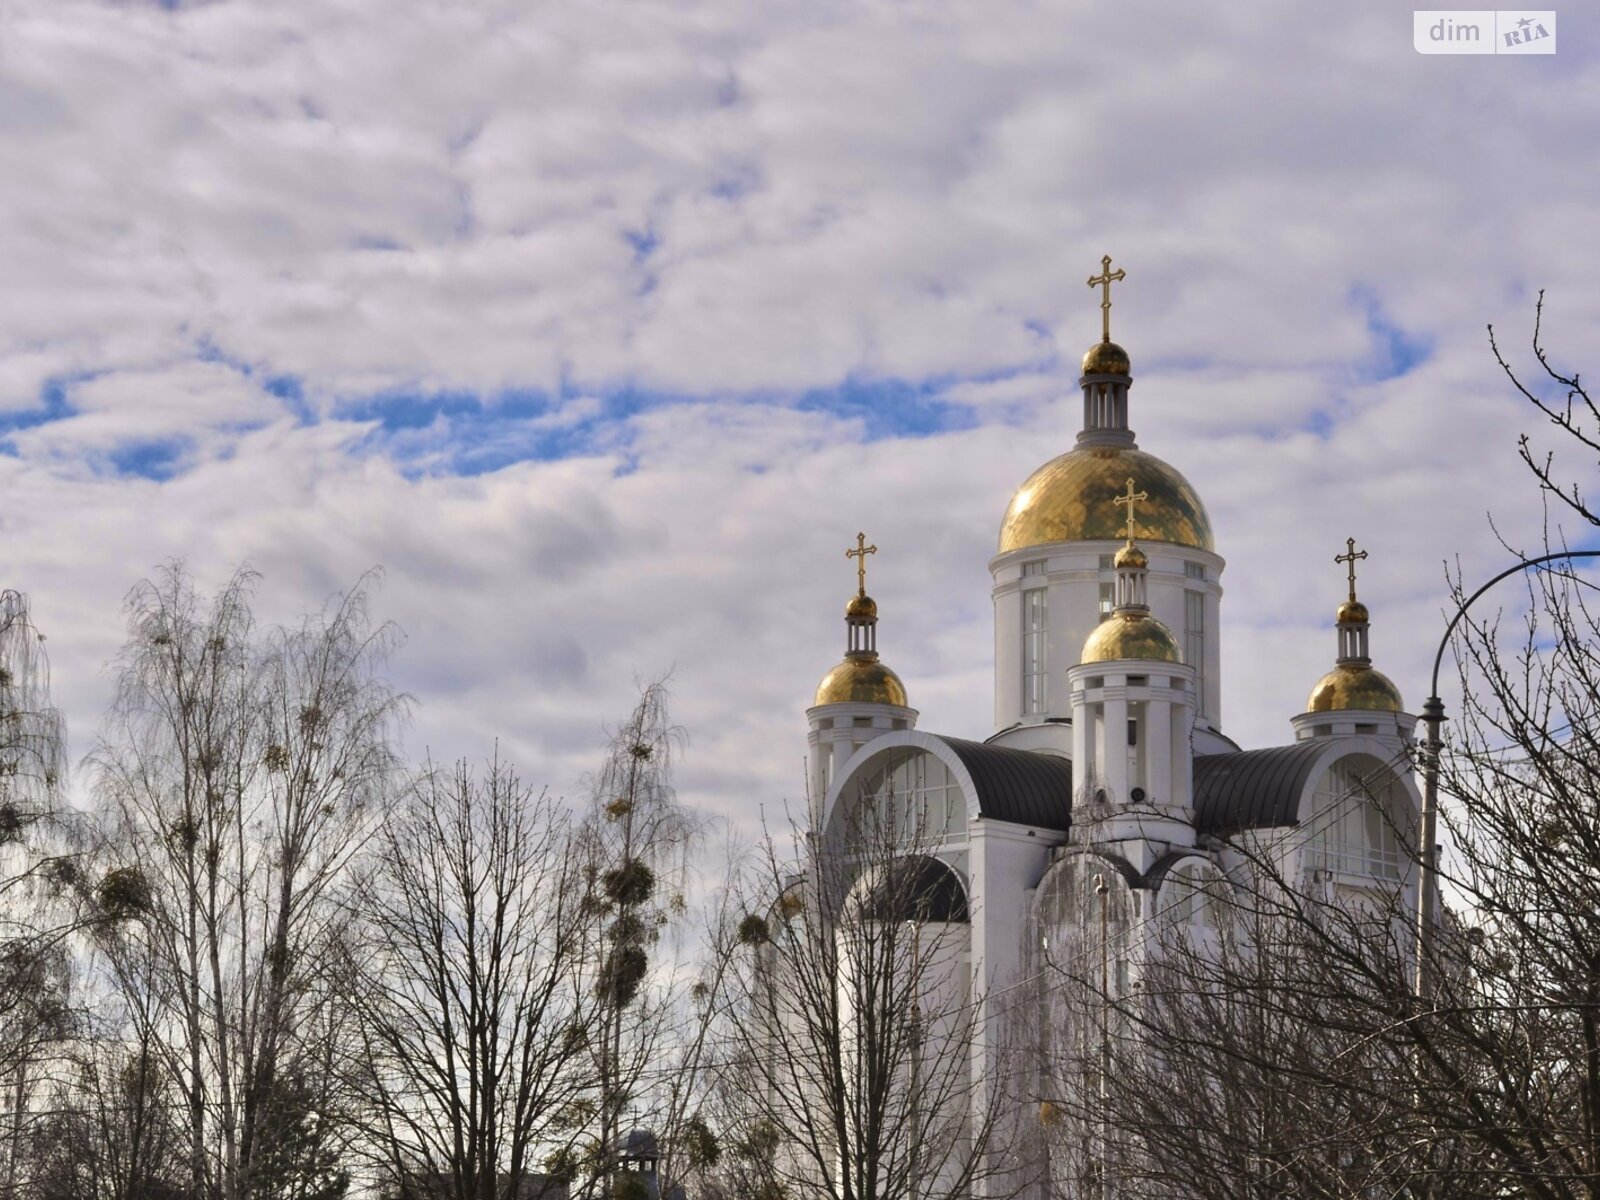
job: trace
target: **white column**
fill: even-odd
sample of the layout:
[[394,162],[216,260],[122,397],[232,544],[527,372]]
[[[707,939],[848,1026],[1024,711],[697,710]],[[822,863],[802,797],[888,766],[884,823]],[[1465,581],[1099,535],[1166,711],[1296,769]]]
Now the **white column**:
[[1144,758],[1148,792],[1152,801],[1163,807],[1172,806],[1176,800],[1172,790],[1172,726],[1170,711],[1173,706],[1168,701],[1151,698],[1145,702],[1146,715],[1145,728],[1141,732],[1145,740]]
[[1128,707],[1124,692],[1113,699],[1108,697],[1104,704],[1104,751],[1098,767],[1113,804],[1127,803],[1129,789],[1127,731]]
[[1172,766],[1172,785],[1171,804],[1188,810],[1191,822],[1194,799],[1193,794],[1192,769],[1193,761],[1190,749],[1194,710],[1192,703],[1172,704],[1169,726],[1171,730],[1170,759]]

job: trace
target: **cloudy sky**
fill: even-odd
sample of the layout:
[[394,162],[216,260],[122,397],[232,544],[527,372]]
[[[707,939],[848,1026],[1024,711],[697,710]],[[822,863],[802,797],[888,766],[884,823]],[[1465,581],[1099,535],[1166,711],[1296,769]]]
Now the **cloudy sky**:
[[[1546,338],[1560,365],[1600,370],[1600,88],[1593,12],[1563,10],[1555,57],[1419,57],[1408,8],[1371,0],[1320,8],[1289,0],[1237,4],[682,0],[555,4],[514,0],[227,0],[181,3],[0,0],[0,556],[5,584],[30,594],[80,755],[100,723],[128,587],[175,555],[212,587],[243,561],[261,571],[260,614],[292,619],[381,563],[387,575],[375,607],[407,632],[394,675],[419,700],[409,751],[481,755],[495,737],[531,779],[569,790],[640,678],[673,669],[676,714],[691,736],[678,780],[686,799],[739,821],[801,794],[805,704],[841,650],[854,533],[868,532],[882,647],[932,730],[982,737],[992,722],[988,560],[1011,490],[1077,430],[1076,364],[1100,317],[1085,280],[1108,251],[1129,272],[1114,317],[1134,363],[1133,421],[1144,447],[1180,466],[1206,499],[1224,556],[1224,719],[1244,745],[1275,743],[1332,657],[1344,538],[1361,541],[1375,655],[1417,708],[1444,601],[1443,561],[1482,578],[1504,561],[1487,519],[1515,543],[1537,537],[1541,501],[1514,458],[1517,431],[1534,426],[1491,360],[1484,325],[1494,322],[1526,370],[1534,295],[1547,289]],[[1595,463],[1567,454],[1558,462],[1587,484]]]

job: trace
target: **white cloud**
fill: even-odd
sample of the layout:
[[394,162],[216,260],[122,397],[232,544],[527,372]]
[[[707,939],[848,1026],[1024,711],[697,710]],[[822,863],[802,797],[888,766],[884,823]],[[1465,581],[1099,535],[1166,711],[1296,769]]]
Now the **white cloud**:
[[[409,5],[241,0],[186,8],[17,0],[0,26],[0,422],[37,408],[53,380],[71,412],[15,431],[0,464],[9,583],[32,593],[82,750],[105,702],[121,594],[143,571],[176,554],[213,582],[241,559],[263,569],[262,608],[287,619],[379,562],[389,570],[379,606],[410,633],[396,673],[423,702],[413,740],[447,756],[501,739],[533,779],[575,780],[639,674],[676,666],[680,715],[694,737],[682,781],[698,803],[733,814],[798,792],[808,689],[839,654],[845,543],[863,525],[884,550],[873,569],[886,651],[932,728],[981,735],[991,719],[986,563],[1009,491],[1076,430],[1075,362],[1099,325],[1085,278],[1108,250],[1130,271],[1114,313],[1135,362],[1134,426],[1202,490],[1224,555],[1227,721],[1241,741],[1273,741],[1333,653],[1328,618],[1342,579],[1329,560],[1351,534],[1373,549],[1364,579],[1380,662],[1418,704],[1448,557],[1480,576],[1500,561],[1483,514],[1526,539],[1540,510],[1513,456],[1519,412],[1486,352],[1485,321],[1525,345],[1533,292],[1551,289],[1550,344],[1574,359],[1596,342],[1595,69],[1576,54],[1519,62],[1418,57],[1388,6],[1369,0],[1313,20],[1288,0],[1237,8],[860,2]],[[383,393],[508,392],[550,396],[551,408],[521,425],[479,422],[473,436],[581,455],[456,479],[466,425],[450,413],[385,430]],[[975,428],[904,440],[785,400],[849,380],[944,381],[942,399],[971,408]],[[178,439],[177,476],[164,484],[116,474],[118,451]],[[1431,350],[1417,370],[1384,380],[1388,332]],[[267,386],[293,379],[316,422]],[[619,410],[619,393],[678,401]]]

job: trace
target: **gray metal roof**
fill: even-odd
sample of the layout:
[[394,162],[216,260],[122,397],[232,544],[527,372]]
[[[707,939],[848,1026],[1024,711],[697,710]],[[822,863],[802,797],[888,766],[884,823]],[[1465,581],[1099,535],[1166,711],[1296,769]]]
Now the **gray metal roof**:
[[1327,748],[1327,743],[1315,740],[1294,745],[1197,757],[1194,761],[1193,776],[1197,828],[1204,832],[1225,833],[1240,829],[1294,825],[1299,821],[1298,803],[1317,760]]
[[1072,765],[1066,758],[1031,751],[993,746],[968,740],[939,736],[965,766],[977,789],[980,810],[986,818],[1062,831],[1069,829],[1072,789]]

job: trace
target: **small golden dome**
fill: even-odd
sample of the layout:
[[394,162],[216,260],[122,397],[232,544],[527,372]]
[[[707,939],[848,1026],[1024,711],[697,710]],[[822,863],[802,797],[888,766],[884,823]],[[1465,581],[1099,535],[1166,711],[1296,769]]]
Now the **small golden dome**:
[[814,705],[821,705],[847,702],[883,704],[908,707],[907,696],[903,683],[895,673],[875,657],[848,657],[825,676],[817,688]]
[[1384,675],[1371,667],[1360,663],[1341,663],[1323,677],[1310,692],[1306,712],[1324,712],[1345,710],[1404,712],[1403,700],[1395,684]]
[[871,597],[859,593],[849,601],[846,610],[846,619],[855,618],[876,619],[878,614],[877,605]]
[[1368,610],[1364,604],[1357,600],[1348,600],[1342,603],[1337,611],[1336,620],[1337,624],[1366,623],[1370,620]]
[[1147,557],[1137,545],[1127,545],[1118,551],[1114,559],[1114,565],[1116,569],[1145,569],[1149,566]]
[[1162,622],[1142,612],[1117,611],[1100,623],[1085,642],[1080,661],[1086,663],[1125,660],[1146,660],[1181,664],[1182,658],[1176,638]]
[[1122,541],[1125,533],[1125,517],[1113,501],[1131,476],[1149,496],[1138,508],[1139,540],[1170,543],[1209,551],[1214,548],[1209,516],[1195,490],[1177,470],[1153,456],[1135,449],[1114,447],[1077,447],[1037,469],[1014,494],[1002,522],[998,548],[1000,553],[1055,542],[1096,540]]
[[1082,361],[1082,375],[1100,374],[1131,375],[1131,366],[1128,354],[1120,345],[1109,341],[1102,341],[1094,345],[1084,355]]

